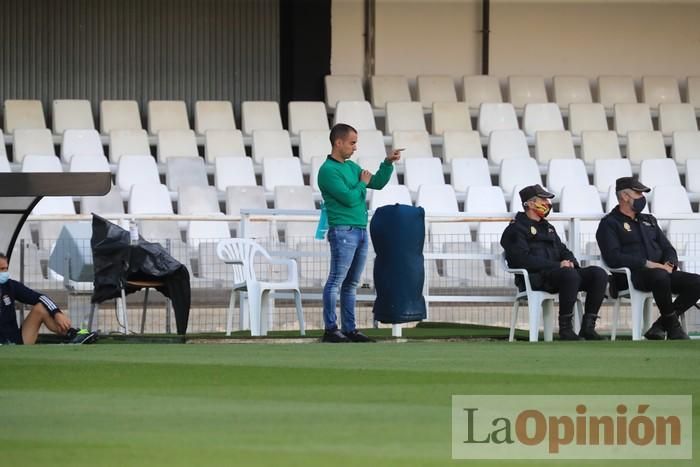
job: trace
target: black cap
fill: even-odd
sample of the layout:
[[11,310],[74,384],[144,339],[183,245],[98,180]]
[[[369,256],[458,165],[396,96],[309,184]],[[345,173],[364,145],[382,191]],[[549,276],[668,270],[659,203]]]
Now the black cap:
[[617,192],[621,191],[625,189],[630,189],[639,192],[649,192],[652,190],[650,188],[644,185],[635,177],[621,177],[616,180],[615,190]]
[[528,186],[519,191],[520,198],[523,203],[535,197],[546,198],[553,198],[556,196],[554,194],[547,191],[538,184]]

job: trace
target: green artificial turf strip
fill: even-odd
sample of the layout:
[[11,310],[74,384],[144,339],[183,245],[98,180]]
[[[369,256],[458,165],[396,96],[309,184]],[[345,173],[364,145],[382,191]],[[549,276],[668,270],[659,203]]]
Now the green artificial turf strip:
[[[592,343],[422,342],[395,344],[300,345],[296,344],[180,345],[6,346],[0,347],[0,459],[1,465],[115,465],[372,466],[519,465],[604,465],[617,466],[696,465],[691,461],[451,461],[450,408],[452,394],[693,394],[693,421],[700,421],[700,361],[697,357],[699,342],[620,342]],[[694,457],[698,459],[700,444],[699,425],[695,422]]]

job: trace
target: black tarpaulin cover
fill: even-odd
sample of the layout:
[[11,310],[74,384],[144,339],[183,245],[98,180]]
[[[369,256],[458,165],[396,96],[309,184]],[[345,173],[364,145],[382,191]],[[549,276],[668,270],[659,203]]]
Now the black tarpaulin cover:
[[424,268],[423,249],[425,232],[423,208],[396,204],[381,207],[374,213],[370,226],[370,233],[376,254],[374,266],[374,280],[377,296],[373,308],[374,318],[380,322],[396,324],[426,319],[426,306],[422,293],[424,281]]
[[[106,300],[119,297],[121,293],[121,285],[127,281],[162,281],[165,285],[155,288],[171,300],[176,320],[177,334],[184,335],[187,329],[190,306],[190,282],[187,268],[170,256],[166,249],[158,243],[152,243],[140,238],[137,245],[130,245],[130,236],[129,232],[115,224],[93,213],[91,247],[93,256],[94,272],[94,289],[92,297],[92,303],[100,303]],[[125,287],[126,294],[136,292],[141,288],[129,285]]]

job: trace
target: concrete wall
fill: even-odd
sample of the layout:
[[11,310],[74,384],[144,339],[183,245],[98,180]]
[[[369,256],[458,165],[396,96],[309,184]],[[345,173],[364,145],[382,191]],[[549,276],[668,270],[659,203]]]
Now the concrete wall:
[[[532,2],[513,0],[496,0],[492,2],[490,74],[503,77],[513,74],[537,74],[549,77],[558,74],[578,74],[593,78],[602,74],[625,74],[637,77],[647,74],[673,75],[683,80],[689,75],[700,75],[700,1],[620,1],[612,2],[569,0]],[[376,74],[403,74],[411,78],[419,74],[449,74],[458,79],[462,74],[479,74],[481,58],[481,0],[377,0],[376,37]],[[336,74],[363,74],[363,0],[334,0],[332,12],[332,72]]]

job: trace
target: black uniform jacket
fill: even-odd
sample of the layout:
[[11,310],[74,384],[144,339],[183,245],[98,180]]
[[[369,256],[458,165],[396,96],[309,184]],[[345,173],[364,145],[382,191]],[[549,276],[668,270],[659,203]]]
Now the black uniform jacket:
[[648,214],[639,214],[633,219],[621,213],[617,206],[600,221],[596,236],[603,260],[611,268],[628,267],[633,271],[644,268],[647,260],[660,263],[670,262],[676,266],[678,263],[677,253],[659,226],[655,216]]
[[[573,254],[564,244],[559,237],[554,227],[546,220],[536,222],[532,220],[523,212],[519,212],[514,219],[504,231],[501,240],[501,245],[505,251],[506,259],[510,268],[523,268],[528,271],[532,287],[538,290],[548,290],[553,291],[553,287],[547,283],[548,273],[559,269],[562,260],[571,260],[578,269],[579,265]],[[515,281],[520,290],[524,290],[524,282],[522,277],[517,275]]]

